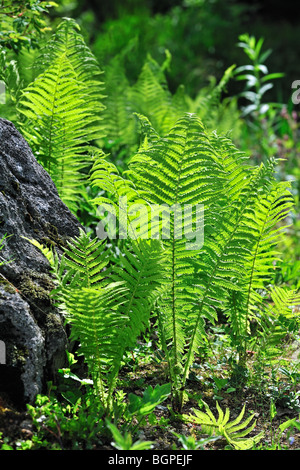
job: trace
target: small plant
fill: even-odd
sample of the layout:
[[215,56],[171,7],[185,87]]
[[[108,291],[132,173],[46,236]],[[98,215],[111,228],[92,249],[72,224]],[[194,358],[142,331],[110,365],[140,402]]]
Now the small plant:
[[182,435],[175,432],[173,432],[173,435],[178,438],[183,450],[203,450],[206,445],[215,441],[221,437],[217,436],[213,436],[205,439],[203,439],[197,441],[196,437],[192,433],[188,436]]
[[251,115],[258,117],[267,113],[272,106],[276,106],[276,103],[263,103],[262,100],[264,94],[273,87],[273,83],[270,80],[283,77],[284,73],[268,73],[268,69],[264,62],[268,58],[272,51],[270,49],[262,52],[262,48],[264,41],[263,37],[257,41],[255,37],[247,34],[243,34],[239,36],[240,41],[237,45],[242,48],[251,61],[251,64],[238,67],[234,71],[237,80],[246,80],[246,90],[239,95],[239,96],[247,99],[251,104],[243,108],[244,116]]
[[35,406],[27,404],[27,410],[32,420],[35,430],[32,438],[33,448],[38,449],[44,448],[55,450],[74,449],[91,449],[95,445],[101,444],[101,440],[100,436],[104,433],[105,425],[103,420],[104,410],[90,393],[78,398],[74,404],[67,403],[59,400],[53,396],[37,395]]
[[[141,425],[145,417],[152,413],[155,408],[165,400],[169,396],[171,392],[171,388],[170,384],[166,384],[161,386],[157,384],[153,389],[150,385],[145,391],[142,397],[134,394],[129,394],[128,400],[129,400],[128,406],[125,413],[123,417],[128,424],[133,433]],[[133,426],[132,424],[134,416],[138,422]]]
[[259,161],[264,160],[278,153],[277,141],[277,137],[276,133],[280,122],[282,118],[279,112],[283,108],[282,104],[276,102],[264,101],[264,95],[273,88],[272,80],[280,78],[285,75],[281,73],[269,73],[268,69],[265,63],[272,51],[269,49],[262,52],[262,48],[264,41],[263,37],[258,40],[253,36],[249,36],[249,34],[244,34],[239,37],[240,41],[237,45],[242,48],[250,60],[250,64],[244,65],[236,68],[234,72],[237,81],[246,80],[245,89],[239,94],[239,98],[246,100],[246,105],[241,107],[242,115],[246,122],[245,130],[246,128],[249,135],[244,134],[243,139],[245,143],[250,139],[250,145],[255,158],[255,152],[258,153],[257,157]]
[[218,418],[214,416],[209,407],[205,402],[203,402],[206,412],[194,409],[195,415],[188,415],[184,414],[183,418],[187,421],[197,425],[200,425],[202,430],[206,434],[220,436],[224,437],[230,446],[238,450],[244,450],[251,449],[263,436],[262,432],[252,438],[245,438],[254,428],[256,424],[255,420],[248,429],[247,427],[255,415],[250,415],[243,423],[242,421],[245,411],[245,405],[236,419],[230,422],[229,420],[230,416],[230,411],[228,407],[224,413],[216,401],[216,405],[218,413]]
[[[288,450],[291,444],[293,444],[294,440],[292,433],[294,429],[300,430],[300,414],[298,421],[296,418],[287,420],[280,424],[276,432],[274,434],[272,424],[275,417],[276,417],[277,413],[276,407],[273,400],[271,400],[270,409],[271,436],[271,445],[260,445],[256,447],[259,450]],[[287,444],[283,444],[283,437]]]
[[152,448],[153,442],[151,441],[144,441],[138,440],[133,442],[131,434],[128,432],[126,432],[123,435],[114,424],[110,422],[106,418],[106,427],[110,430],[113,437],[112,446],[120,450],[148,450]]

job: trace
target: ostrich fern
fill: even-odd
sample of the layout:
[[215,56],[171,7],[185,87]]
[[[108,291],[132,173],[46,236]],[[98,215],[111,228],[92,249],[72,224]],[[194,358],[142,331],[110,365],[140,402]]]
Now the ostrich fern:
[[138,337],[149,325],[150,314],[156,301],[160,294],[164,281],[164,259],[162,255],[162,246],[159,240],[141,240],[133,243],[125,252],[126,257],[117,266],[103,241],[91,238],[82,230],[80,235],[69,243],[61,259],[49,249],[42,246],[36,241],[30,240],[47,258],[52,268],[56,284],[53,296],[71,327],[71,338],[76,339],[80,344],[78,353],[83,355],[94,384],[95,393],[108,414],[112,412],[112,398],[121,363],[125,352],[134,348]]
[[100,121],[100,112],[103,108],[101,102],[102,94],[102,83],[98,80],[101,72],[95,60],[89,50],[84,44],[81,36],[76,30],[73,22],[65,21],[59,27],[57,32],[47,48],[48,54],[45,54],[44,64],[45,70],[40,73],[35,80],[24,89],[18,104],[21,120],[21,129],[31,146],[38,160],[50,174],[62,199],[72,211],[76,211],[78,204],[86,183],[86,175],[91,164],[89,147],[92,142],[103,135],[103,131]]
[[[166,265],[164,290],[156,305],[160,338],[169,366],[169,374],[172,386],[173,405],[175,409],[181,409],[185,384],[196,353],[206,333],[206,323],[214,323],[218,317],[218,310],[227,311],[233,334],[242,345],[238,350],[242,356],[250,336],[249,323],[254,317],[260,288],[267,287],[272,272],[275,253],[274,248],[278,242],[280,230],[276,227],[292,208],[292,199],[288,184],[275,182],[273,175],[274,162],[256,167],[249,164],[244,154],[238,150],[228,138],[207,133],[196,114],[184,114],[164,137],[160,137],[146,118],[140,117],[144,139],[138,152],[129,160],[129,169],[122,178],[111,164],[105,163],[104,156],[96,162],[91,177],[93,184],[101,189],[108,190],[107,181],[114,182],[109,186],[108,197],[96,198],[95,203],[109,203],[112,194],[118,195],[121,187],[128,194],[130,203],[142,200],[147,207],[156,208],[169,207],[171,215],[169,237],[164,237],[164,223],[155,227],[164,247],[162,254]],[[193,231],[185,229],[183,219],[180,227],[182,236],[178,237],[175,214],[175,207],[183,208],[187,204],[204,207],[204,218],[198,219],[203,224],[204,238],[200,244],[189,245]],[[191,221],[197,225],[197,214],[193,211]],[[143,234],[151,236],[148,225]]]

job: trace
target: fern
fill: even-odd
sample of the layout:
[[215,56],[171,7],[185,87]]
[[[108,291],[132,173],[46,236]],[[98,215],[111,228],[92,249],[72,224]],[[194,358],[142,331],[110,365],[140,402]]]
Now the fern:
[[112,410],[112,396],[124,353],[135,346],[137,337],[144,332],[149,325],[150,314],[163,286],[164,280],[164,270],[161,243],[157,240],[147,240],[133,243],[131,249],[127,249],[120,266],[116,265],[106,249],[104,240],[91,239],[82,230],[80,235],[69,243],[61,259],[35,241],[31,241],[49,260],[57,284],[53,294],[67,321],[71,326],[71,338],[78,340],[80,344],[79,351],[84,357],[93,380],[95,392],[108,413]]
[[184,419],[195,424],[200,425],[204,433],[211,435],[221,436],[224,437],[231,447],[237,450],[249,450],[262,439],[264,433],[262,432],[253,437],[244,438],[254,429],[256,422],[255,420],[247,429],[247,427],[253,419],[255,415],[251,415],[242,422],[245,411],[245,405],[237,418],[230,422],[230,411],[228,407],[224,413],[216,401],[216,406],[218,414],[217,418],[215,417],[207,404],[203,401],[206,412],[194,409],[194,415],[183,415]]
[[[257,188],[263,173],[263,168],[252,171],[244,169],[244,176],[248,173],[247,185],[245,179],[234,173],[234,178],[216,151],[215,141],[210,142],[199,119],[194,115],[187,115],[176,124],[167,137],[150,146],[148,150],[139,152],[129,163],[129,173],[143,197],[152,204],[182,205],[189,203],[194,205],[201,204],[205,205],[204,246],[197,252],[190,252],[186,248],[184,239],[176,239],[174,228],[169,240],[165,244],[169,258],[169,292],[160,308],[163,343],[167,346],[170,373],[174,388],[175,407],[181,407],[183,390],[195,352],[201,343],[204,332],[204,319],[214,322],[217,318],[217,309],[226,301],[228,290],[239,289],[238,283],[245,271],[244,263],[253,239],[248,227],[249,214],[257,196]],[[228,206],[228,185],[238,192],[238,197],[231,199]],[[236,155],[235,168],[240,165]],[[230,159],[234,160],[231,152]]]
[[135,83],[131,86],[125,74],[124,59],[123,53],[113,58],[105,69],[106,92],[107,96],[105,101],[106,109],[103,115],[106,121],[106,145],[118,149],[123,145],[128,146],[132,149],[138,142],[140,130],[133,117],[134,113],[147,117],[156,132],[161,136],[166,135],[179,118],[185,113],[190,112],[197,114],[205,122],[208,129],[220,129],[224,131],[230,131],[232,122],[239,117],[235,102],[221,101],[221,95],[233,73],[234,66],[227,69],[219,83],[212,83],[207,87],[199,92],[195,99],[186,94],[184,86],[180,85],[174,95],[170,92],[166,76],[166,70],[170,68],[171,58],[170,52],[166,50],[166,59],[160,66],[149,54]]
[[[86,88],[85,93],[85,98],[90,110],[93,110],[93,114],[97,116],[97,125],[102,119],[101,117],[104,107],[102,103],[104,85],[101,79],[103,73],[99,66],[97,60],[85,42],[78,25],[75,20],[66,17],[58,26],[55,32],[42,49],[40,54],[36,60],[34,67],[41,73],[51,66],[54,61],[62,55],[66,55],[70,62],[80,82],[84,84]],[[100,124],[98,131],[102,129]]]
[[256,350],[258,355],[268,360],[272,360],[276,358],[280,355],[280,348],[282,341],[286,338],[288,330],[292,323],[299,327],[299,317],[300,295],[297,291],[284,287],[275,286],[270,289],[269,300],[265,302],[260,312],[259,321],[259,328],[256,328],[256,334],[251,343],[251,349]]
[[175,401],[180,401],[178,394],[184,383],[181,369],[186,359],[185,354],[186,340],[189,344],[191,325],[195,326],[198,333],[203,327],[203,320],[205,316],[210,319],[215,316],[213,312],[207,310],[201,319],[195,315],[198,308],[197,297],[200,293],[197,280],[194,276],[194,268],[193,261],[201,248],[187,249],[188,238],[187,234],[177,238],[178,225],[174,216],[176,206],[183,208],[185,204],[191,204],[194,209],[200,204],[212,205],[218,203],[224,180],[224,175],[222,169],[217,160],[201,122],[195,115],[187,115],[180,119],[164,139],[156,140],[148,148],[142,149],[129,163],[129,170],[128,174],[133,181],[139,193],[148,203],[160,207],[164,204],[173,209],[169,239],[164,240],[168,262],[168,277],[169,285],[164,301],[160,306],[162,331],[161,332],[162,340],[168,347],[166,352],[168,358]]
[[245,261],[245,266],[246,270],[244,280],[243,294],[239,294],[239,301],[235,300],[235,307],[233,309],[232,300],[229,306],[228,311],[234,331],[232,336],[236,336],[239,346],[240,359],[241,363],[245,362],[248,341],[251,336],[250,323],[259,322],[262,314],[262,306],[264,299],[261,293],[265,290],[272,279],[274,270],[274,264],[278,259],[279,253],[276,247],[279,243],[282,232],[285,227],[281,226],[280,222],[285,219],[292,208],[293,204],[293,199],[289,189],[289,183],[282,183],[274,182],[271,186],[268,194],[261,194],[258,198],[255,205],[255,209],[248,222],[248,226],[254,230],[254,243],[248,256]]
[[[172,96],[168,88],[166,79],[164,74],[164,70],[167,66],[165,62],[161,67],[153,59],[149,54],[146,61],[136,82],[133,86],[130,92],[130,97],[134,111],[147,117],[156,131],[161,135],[165,135],[179,117],[180,115],[176,113],[176,109],[173,105]],[[169,59],[167,55],[166,63]]]
[[[188,99],[189,107],[189,111],[196,114],[205,122],[207,129],[212,130],[218,129],[218,132],[221,132],[222,122],[224,118],[223,116],[229,105],[229,104],[221,100],[222,93],[224,92],[229,81],[233,76],[235,66],[231,65],[225,72],[218,84],[214,77],[208,86],[200,90],[195,99]],[[231,127],[227,127],[227,130],[231,130]]]
[[94,383],[95,391],[101,402],[108,411],[111,406],[111,395],[107,390],[107,383],[112,389],[114,376],[111,379],[108,374],[117,367],[120,367],[123,349],[120,345],[126,345],[128,339],[125,333],[125,329],[127,318],[118,311],[118,308],[122,302],[122,298],[123,290],[113,284],[100,289],[90,288],[70,289],[65,297],[65,306],[67,314],[67,320],[71,325],[71,337],[81,342],[78,353],[83,355],[84,359],[87,364]]
[[124,67],[120,57],[116,55],[105,69],[105,85],[106,99],[103,101],[106,107],[102,115],[105,123],[105,134],[109,145],[114,145],[118,147],[125,144],[130,146],[136,144],[138,136],[137,131],[137,125],[133,115],[134,109],[130,98],[131,88],[125,73]]
[[[247,340],[247,326],[252,317],[250,313],[259,287],[255,279],[260,279],[263,271],[263,253],[268,252],[274,240],[267,237],[272,225],[282,219],[291,207],[291,200],[286,188],[271,182],[273,165],[254,167],[248,164],[245,155],[237,150],[228,138],[207,134],[199,118],[193,114],[187,114],[180,118],[167,135],[161,139],[146,117],[139,116],[144,138],[138,152],[129,162],[129,169],[122,178],[114,166],[106,161],[104,155],[96,161],[92,173],[91,180],[96,187],[105,191],[107,195],[95,199],[95,203],[102,204],[106,207],[121,196],[128,194],[127,209],[138,202],[145,205],[147,209],[145,216],[139,220],[142,229],[137,236],[148,238],[161,238],[164,248],[163,254],[166,264],[166,284],[163,295],[158,302],[158,321],[161,341],[164,348],[169,367],[174,407],[180,409],[182,405],[183,391],[195,354],[205,335],[205,321],[214,322],[217,318],[218,309],[228,309],[232,328],[244,346]],[[273,210],[263,232],[254,220],[264,211],[265,191],[269,186],[273,187],[268,200],[273,207],[282,191],[286,202],[281,207],[281,216]],[[204,243],[191,245],[192,223],[204,226]],[[188,223],[175,212],[182,210],[186,204],[193,206],[193,212]],[[168,225],[157,217],[163,208],[170,218]],[[195,210],[199,205],[204,206],[204,220]],[[149,227],[149,207],[151,215],[156,214]],[[117,212],[117,202],[113,202],[118,218],[123,208]],[[129,218],[127,223],[134,225],[134,220]],[[245,304],[247,292],[251,294]]]
[[88,50],[83,44],[81,36],[70,27],[69,22],[64,22],[60,27],[54,40],[58,41],[55,51],[45,62],[48,66],[23,92],[19,104],[19,111],[23,119],[21,125],[23,134],[29,141],[38,160],[49,173],[53,180],[63,201],[68,205],[71,210],[76,211],[86,180],[87,170],[91,164],[88,157],[90,143],[103,135],[99,123],[99,110],[104,107],[100,104],[102,84],[96,79],[100,71]]

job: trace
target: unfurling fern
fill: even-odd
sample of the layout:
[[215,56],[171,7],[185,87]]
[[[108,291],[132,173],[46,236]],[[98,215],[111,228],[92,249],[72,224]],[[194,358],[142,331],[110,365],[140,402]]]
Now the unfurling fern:
[[94,140],[103,136],[100,114],[103,107],[101,103],[103,86],[100,78],[101,72],[97,63],[77,31],[73,22],[64,21],[59,27],[55,36],[50,42],[44,64],[46,69],[24,90],[18,105],[22,120],[21,124],[22,132],[30,144],[38,160],[49,173],[53,180],[63,201],[68,205],[71,210],[76,211],[86,180],[86,175],[91,164],[89,156],[89,147]]

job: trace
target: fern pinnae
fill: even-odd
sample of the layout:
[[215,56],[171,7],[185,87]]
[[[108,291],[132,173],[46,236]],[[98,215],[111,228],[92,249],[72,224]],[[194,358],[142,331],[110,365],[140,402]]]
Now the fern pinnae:
[[74,213],[77,209],[83,193],[86,169],[91,165],[89,147],[92,141],[104,135],[100,124],[102,105],[102,84],[98,79],[101,72],[98,64],[75,27],[74,22],[62,21],[47,47],[50,52],[44,60],[40,58],[42,69],[34,81],[25,88],[18,103],[18,109],[20,116],[20,124],[23,133],[31,145],[39,161],[50,174],[62,199]]
[[[258,199],[256,213],[257,232],[256,239],[248,262],[249,264],[247,284],[247,292],[245,302],[245,310],[246,314],[245,319],[244,330],[246,336],[248,328],[247,326],[251,317],[255,315],[255,311],[263,301],[263,298],[257,293],[257,289],[265,288],[267,282],[271,281],[271,273],[274,261],[278,260],[278,252],[274,251],[274,247],[278,244],[283,228],[279,225],[280,221],[286,218],[293,206],[293,199],[289,190],[289,183],[280,183],[274,182],[268,195],[263,195]],[[245,357],[246,352],[244,348],[244,352],[241,359]],[[246,341],[243,347],[246,348]]]
[[135,185],[137,190],[146,201],[151,204],[161,206],[167,205],[174,210],[174,219],[170,220],[170,237],[163,242],[166,249],[166,256],[169,261],[169,270],[168,275],[169,289],[160,308],[163,318],[163,340],[169,349],[168,353],[171,377],[176,395],[182,387],[182,357],[184,353],[186,338],[186,327],[192,311],[197,307],[194,297],[197,289],[193,282],[194,267],[191,261],[196,256],[197,250],[186,250],[186,238],[179,239],[176,235],[176,206],[182,207],[188,203],[194,206],[201,203],[208,205],[215,201],[222,192],[223,176],[222,170],[214,154],[201,122],[195,115],[187,114],[174,125],[167,136],[162,139],[155,138],[153,143],[143,148],[130,160],[128,174]]
[[[239,289],[238,285],[230,282],[230,277],[234,279],[242,271],[243,267],[241,263],[245,260],[244,255],[247,251],[247,245],[249,242],[249,235],[245,241],[240,239],[239,234],[244,218],[248,219],[247,213],[249,205],[253,203],[256,194],[257,182],[261,177],[260,172],[254,172],[246,189],[243,202],[239,201],[240,209],[234,219],[234,223],[227,230],[222,232],[222,237],[216,240],[219,244],[216,255],[215,249],[210,251],[210,263],[201,267],[201,272],[198,267],[198,276],[200,273],[204,281],[203,288],[196,313],[196,317],[193,320],[189,343],[189,347],[185,359],[185,365],[183,375],[184,382],[188,375],[190,366],[191,366],[195,352],[201,339],[201,330],[200,326],[203,321],[204,316],[210,318],[212,322],[216,319],[214,308],[220,300],[224,302],[227,296],[227,289]],[[237,251],[243,250],[243,244],[246,249],[239,260],[235,258],[235,262],[226,266],[225,277],[221,277],[224,269],[224,260],[226,261],[225,255],[231,245],[237,247]],[[210,246],[210,239],[206,239],[206,243],[202,249],[204,254]],[[226,216],[222,211],[220,217]],[[226,208],[230,215],[230,209]],[[210,272],[208,276],[204,273]],[[235,214],[235,209],[233,206],[233,211]],[[239,271],[237,261],[240,266]],[[197,267],[197,260],[195,264]]]

